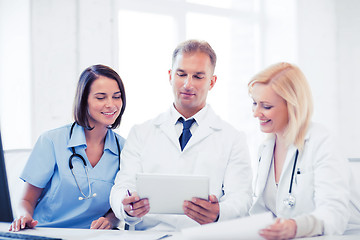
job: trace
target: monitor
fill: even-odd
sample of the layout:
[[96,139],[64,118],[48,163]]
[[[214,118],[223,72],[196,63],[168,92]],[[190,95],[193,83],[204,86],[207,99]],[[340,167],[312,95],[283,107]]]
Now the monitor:
[[4,155],[4,154],[1,137],[1,131],[0,134],[0,222],[12,222],[13,220],[13,216],[10,197],[8,185]]

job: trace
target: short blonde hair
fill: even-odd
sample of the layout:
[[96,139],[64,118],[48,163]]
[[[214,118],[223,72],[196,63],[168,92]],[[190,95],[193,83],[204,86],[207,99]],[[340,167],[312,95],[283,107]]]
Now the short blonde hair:
[[289,121],[286,129],[284,135],[287,145],[294,144],[300,151],[303,149],[305,136],[307,132],[313,111],[313,103],[311,90],[305,76],[299,68],[291,63],[282,62],[270,66],[257,74],[252,78],[248,84],[249,93],[251,94],[252,88],[255,83],[270,84],[273,90],[286,101],[288,112]]

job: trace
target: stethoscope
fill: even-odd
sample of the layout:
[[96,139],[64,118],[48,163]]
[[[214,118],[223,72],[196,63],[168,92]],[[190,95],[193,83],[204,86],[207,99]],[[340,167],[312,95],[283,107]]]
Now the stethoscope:
[[295,158],[292,171],[291,179],[289,188],[289,192],[288,197],[283,200],[284,205],[289,208],[293,208],[295,206],[296,200],[295,196],[292,195],[292,188],[293,180],[295,172],[296,166],[297,161],[299,152],[298,149],[296,151]]
[[[78,200],[82,200],[89,199],[94,197],[98,194],[94,193],[92,195],[92,190],[88,174],[87,164],[85,160],[82,155],[76,153],[75,148],[73,147],[71,147],[72,151],[72,155],[69,158],[69,167],[75,180],[77,186],[82,196],[79,197]],[[74,157],[78,157],[83,162],[87,179],[89,192],[88,196],[85,195],[81,189],[79,184],[78,183],[77,179],[73,170],[73,166],[72,161]],[[118,154],[119,162],[119,171],[120,169],[120,146],[117,138],[115,135],[115,138],[118,150],[119,156]],[[72,135],[73,129],[76,123],[74,122],[71,127],[70,134],[70,140]]]
[[[296,203],[296,199],[294,195],[292,193],[292,188],[293,180],[295,173],[296,166],[299,153],[298,149],[297,149],[295,154],[295,158],[294,160],[292,172],[290,184],[288,193],[288,197],[283,200],[284,205],[289,208],[293,208],[294,207]],[[259,159],[259,163],[261,160],[261,156]]]

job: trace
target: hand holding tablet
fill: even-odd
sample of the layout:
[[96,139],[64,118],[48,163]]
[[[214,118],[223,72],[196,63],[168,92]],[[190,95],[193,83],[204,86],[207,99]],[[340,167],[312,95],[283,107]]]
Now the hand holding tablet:
[[210,195],[208,200],[203,199],[195,198],[191,201],[185,201],[183,208],[184,208],[184,212],[186,215],[200,224],[205,224],[215,222],[218,220],[219,216],[220,209],[219,205],[218,200],[215,195]]

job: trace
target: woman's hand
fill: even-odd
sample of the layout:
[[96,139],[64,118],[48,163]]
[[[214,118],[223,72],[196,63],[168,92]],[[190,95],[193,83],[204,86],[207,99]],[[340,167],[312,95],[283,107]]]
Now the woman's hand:
[[291,219],[285,219],[287,220],[281,219],[276,219],[275,223],[271,225],[264,229],[260,230],[259,234],[263,237],[268,240],[277,240],[290,239],[295,238],[297,229],[297,226],[295,220]]
[[108,218],[104,217],[100,217],[99,219],[95,220],[91,223],[90,229],[111,229],[113,228],[113,224],[112,223]]
[[22,216],[17,219],[14,220],[10,226],[9,231],[13,231],[14,232],[19,231],[26,228],[33,228],[37,225],[38,221],[36,221],[30,216]]
[[116,217],[111,208],[110,208],[104,217],[100,217],[99,219],[95,220],[91,223],[90,229],[112,229],[117,227],[119,223],[119,219],[117,218]]
[[32,185],[28,183],[26,183],[24,189],[24,194],[22,199],[20,203],[19,210],[21,216],[13,221],[9,229],[9,231],[19,231],[26,228],[34,228],[38,223],[38,221],[34,220],[32,216],[33,216],[34,209],[37,202],[43,190],[42,188],[39,188]]

